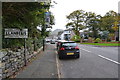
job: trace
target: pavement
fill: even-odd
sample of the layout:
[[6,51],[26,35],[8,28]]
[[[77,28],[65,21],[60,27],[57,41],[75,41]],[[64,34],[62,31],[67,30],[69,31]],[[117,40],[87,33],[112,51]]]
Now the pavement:
[[20,71],[18,75],[17,74],[16,78],[57,78],[58,77],[57,72],[56,57],[55,59],[56,55],[54,49],[55,49],[53,45],[53,48],[51,45],[47,44],[46,47],[45,51],[40,53],[37,57],[37,59],[35,60],[27,66],[24,70]]

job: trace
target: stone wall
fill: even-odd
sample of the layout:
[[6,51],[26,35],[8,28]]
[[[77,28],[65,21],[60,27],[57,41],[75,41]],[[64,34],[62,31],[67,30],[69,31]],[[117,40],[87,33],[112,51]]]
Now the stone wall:
[[24,55],[24,49],[19,49],[16,51],[7,50],[3,51],[0,51],[0,78],[5,78],[9,77],[13,75],[17,72],[23,67],[25,66],[25,58],[27,63],[31,61],[39,52],[40,50],[41,52],[42,48],[40,49],[36,52],[32,52],[31,50],[27,49],[25,52],[26,58]]

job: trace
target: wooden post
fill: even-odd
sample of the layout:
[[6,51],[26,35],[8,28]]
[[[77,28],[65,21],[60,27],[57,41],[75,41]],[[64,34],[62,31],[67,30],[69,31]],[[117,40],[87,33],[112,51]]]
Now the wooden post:
[[24,40],[24,57],[25,67],[27,65],[26,56],[26,37]]
[[43,37],[43,52],[45,49],[45,39]]

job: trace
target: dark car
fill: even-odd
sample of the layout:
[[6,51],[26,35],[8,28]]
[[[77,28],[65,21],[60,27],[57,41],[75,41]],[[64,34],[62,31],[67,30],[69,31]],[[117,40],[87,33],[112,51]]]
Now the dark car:
[[58,47],[60,46],[61,42],[66,41],[64,40],[57,40],[57,42],[56,47],[58,51]]
[[74,57],[79,58],[80,56],[80,51],[78,46],[76,45],[78,44],[73,41],[61,41],[61,43],[60,41],[57,49],[58,51],[59,60],[60,59],[71,56]]
[[55,44],[55,40],[53,38],[50,42],[51,44]]
[[50,42],[50,39],[45,39],[45,42],[48,43]]

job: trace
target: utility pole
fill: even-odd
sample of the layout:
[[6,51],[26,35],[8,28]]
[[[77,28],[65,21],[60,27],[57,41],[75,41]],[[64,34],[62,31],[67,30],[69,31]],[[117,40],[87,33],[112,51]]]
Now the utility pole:
[[45,12],[42,14],[44,14],[43,17],[43,21],[42,30],[43,42],[43,52],[45,49],[45,32],[46,28],[45,23]]
[[43,41],[43,52],[45,49],[45,23],[42,29]]
[[44,19],[44,21],[42,29],[43,41],[43,52],[45,49],[45,39],[46,35],[45,34],[46,28],[49,28],[46,26],[50,26],[45,24],[49,23],[48,24],[50,23],[50,12],[45,12],[44,15],[43,21]]

